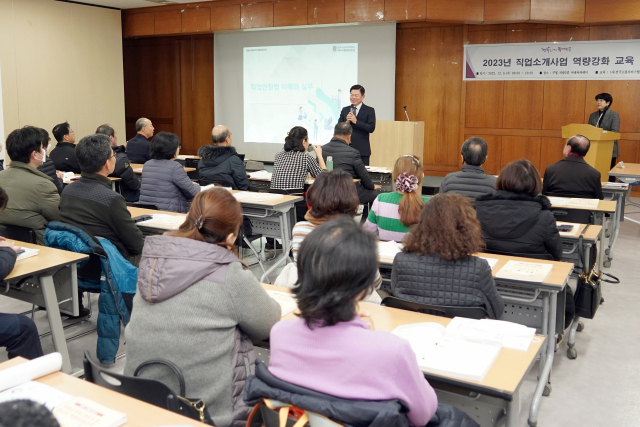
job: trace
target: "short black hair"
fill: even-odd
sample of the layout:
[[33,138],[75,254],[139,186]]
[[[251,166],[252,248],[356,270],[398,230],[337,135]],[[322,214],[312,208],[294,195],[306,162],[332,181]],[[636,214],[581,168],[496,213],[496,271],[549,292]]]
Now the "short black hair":
[[38,130],[40,133],[40,138],[42,145],[43,148],[47,149],[50,141],[49,132],[42,128],[38,128]]
[[596,101],[600,99],[604,100],[606,102],[610,103],[609,108],[613,103],[613,96],[608,93],[601,93],[597,95],[596,94],[595,99]]
[[8,202],[8,196],[4,189],[0,187],[0,211],[4,210]]
[[44,405],[28,400],[12,400],[0,404],[0,427],[60,427],[59,423],[53,415]]
[[84,137],[77,145],[76,150],[76,155],[80,168],[83,173],[95,173],[100,171],[109,158],[113,155],[113,151],[110,145],[109,137],[103,134],[95,134]]
[[27,163],[29,163],[31,157],[31,153],[35,151],[40,152],[42,147],[41,134],[37,127],[29,126],[24,126],[23,128],[12,131],[8,136],[6,142],[6,147],[7,153],[12,161]]
[[62,142],[64,137],[64,136],[68,135],[70,130],[70,126],[68,122],[65,122],[54,126],[52,132],[57,142]]
[[466,140],[463,144],[461,149],[461,153],[463,157],[465,163],[468,165],[480,166],[486,161],[488,148],[485,140],[479,137],[474,136]]
[[285,137],[284,151],[289,151],[293,150],[302,152],[306,151],[303,145],[304,140],[308,138],[308,132],[305,127],[298,126],[294,126],[288,133],[286,139]]
[[176,151],[179,147],[179,137],[175,134],[168,132],[160,132],[154,136],[150,143],[150,157],[157,160],[168,159],[172,159],[175,155]]
[[315,229],[304,239],[300,247],[297,264],[298,276],[298,286],[292,290],[296,297],[300,314],[308,327],[323,326],[330,326],[353,319],[356,315],[355,303],[362,293],[367,295],[374,290],[374,282],[378,267],[376,242],[374,236],[363,229],[351,217],[341,217],[326,222]]
[[335,125],[334,129],[334,133],[335,135],[346,136],[351,135],[353,130],[351,125],[349,123],[345,122],[340,122]]
[[95,133],[98,134],[103,134],[108,136],[111,137],[115,136],[115,131],[112,127],[107,124],[103,124],[96,129]]
[[359,90],[362,96],[363,95],[364,97],[365,93],[365,88],[363,86],[359,85],[355,84],[357,85],[353,85],[350,89],[350,92],[354,90]]
[[571,153],[584,157],[588,153],[590,146],[590,140],[586,137],[582,135],[575,135],[568,139],[566,144],[571,147]]

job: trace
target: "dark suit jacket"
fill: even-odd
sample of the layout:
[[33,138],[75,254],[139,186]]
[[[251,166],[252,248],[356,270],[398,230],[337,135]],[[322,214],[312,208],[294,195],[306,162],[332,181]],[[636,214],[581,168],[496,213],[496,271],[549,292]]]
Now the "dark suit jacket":
[[[352,125],[353,132],[351,138],[351,146],[359,151],[362,156],[370,156],[371,152],[369,136],[375,129],[376,120],[374,108],[367,106],[363,102],[356,117],[357,123]],[[346,118],[351,110],[351,105],[343,108],[338,121],[341,122],[346,122]]]
[[375,189],[373,182],[370,177],[361,158],[361,154],[343,140],[334,136],[330,141],[322,147],[322,155],[326,163],[328,157],[332,157],[333,165],[333,169],[341,169],[347,172],[355,179],[360,179],[361,186],[371,191]]
[[[620,128],[620,119],[618,113],[609,109],[607,109],[598,127],[604,130],[610,131],[618,133]],[[598,119],[600,115],[600,111],[596,111],[590,115],[588,123],[589,125],[596,126]],[[614,146],[613,150],[612,157],[619,157],[618,144],[618,140],[614,141]]]
[[547,167],[544,175],[542,195],[583,198],[603,199],[601,176],[600,172],[586,163],[583,158],[570,155],[556,163]]
[[80,167],[76,155],[76,146],[74,143],[64,142],[58,142],[55,148],[50,152],[49,158],[55,163],[55,169],[65,172],[74,172],[76,175],[81,173]]
[[128,158],[131,163],[138,163],[143,164],[152,158],[151,157],[149,151],[150,147],[150,143],[148,139],[143,135],[138,133],[131,139],[127,142],[126,149],[126,153]]

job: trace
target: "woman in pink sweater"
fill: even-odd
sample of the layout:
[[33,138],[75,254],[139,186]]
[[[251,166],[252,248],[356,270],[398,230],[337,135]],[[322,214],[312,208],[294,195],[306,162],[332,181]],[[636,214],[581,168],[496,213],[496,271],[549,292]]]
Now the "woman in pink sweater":
[[371,292],[377,270],[376,244],[373,236],[363,230],[350,218],[339,218],[325,223],[310,233],[302,243],[298,256],[299,287],[293,289],[300,311],[299,319],[279,321],[272,329],[270,335],[271,353],[269,369],[272,374],[284,381],[316,391],[342,398],[374,401],[398,399],[403,401],[409,408],[408,416],[411,426],[425,426],[437,410],[437,397],[418,366],[416,358],[408,342],[388,332],[374,330],[357,310],[359,302]]

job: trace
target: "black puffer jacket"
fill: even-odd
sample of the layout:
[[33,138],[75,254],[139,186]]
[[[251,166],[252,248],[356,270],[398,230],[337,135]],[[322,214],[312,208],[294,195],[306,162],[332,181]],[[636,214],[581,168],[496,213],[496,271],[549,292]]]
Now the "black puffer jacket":
[[210,145],[203,146],[198,150],[198,154],[201,158],[198,165],[200,185],[208,185],[215,182],[226,183],[235,190],[249,190],[250,184],[243,162],[238,155],[234,147],[226,146],[221,146]]
[[76,146],[74,143],[64,142],[58,142],[51,152],[49,157],[54,163],[56,169],[65,172],[73,172],[80,175],[81,171],[76,155]]
[[546,196],[540,196],[532,197],[525,194],[520,194],[499,190],[493,195],[486,195],[476,198],[476,206],[477,216],[482,226],[487,251],[506,254],[520,254],[521,256],[550,254],[554,260],[559,261],[562,257],[562,243],[556,227],[556,221],[550,209],[551,205]]
[[108,176],[121,178],[121,192],[124,198],[127,199],[140,188],[141,184],[139,179],[134,173],[127,155],[125,146],[116,146],[112,148],[116,157],[116,164],[113,173]]
[[476,257],[469,257],[458,260],[446,260],[437,255],[421,255],[403,252],[397,254],[394,259],[391,280],[392,294],[397,297],[417,303],[446,306],[475,307],[484,307],[491,318],[500,318],[504,310],[504,303],[497,291],[492,275],[492,271],[486,260]]
[[37,167],[38,170],[44,173],[48,176],[51,177],[57,189],[59,194],[61,194],[64,188],[63,180],[57,177],[56,172],[56,167],[53,161],[48,157],[44,163]]

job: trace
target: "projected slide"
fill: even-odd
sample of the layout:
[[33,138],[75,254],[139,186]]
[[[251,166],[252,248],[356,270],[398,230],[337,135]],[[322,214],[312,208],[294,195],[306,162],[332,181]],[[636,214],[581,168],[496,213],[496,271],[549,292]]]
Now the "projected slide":
[[349,104],[349,88],[358,82],[358,43],[328,44],[258,47],[245,47],[243,57],[244,127],[244,142],[283,143],[287,133],[293,126],[303,126],[308,130],[310,143],[315,144],[323,144],[329,142],[333,134],[333,128],[338,120],[341,108]]

